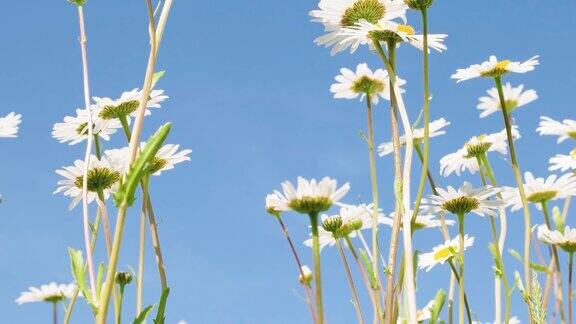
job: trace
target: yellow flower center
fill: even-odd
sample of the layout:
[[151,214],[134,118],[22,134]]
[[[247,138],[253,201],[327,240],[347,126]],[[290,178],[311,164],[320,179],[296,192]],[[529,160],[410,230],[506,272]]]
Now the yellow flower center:
[[548,201],[556,197],[557,193],[557,191],[551,190],[547,191],[544,191],[536,192],[527,197],[527,200],[533,203],[543,203]]
[[570,131],[566,134],[569,134],[567,135],[574,139],[576,139],[576,131]]
[[455,249],[453,246],[448,246],[439,250],[434,253],[434,260],[437,261],[441,261],[446,260],[450,258],[454,255]]
[[409,35],[414,35],[415,33],[414,28],[409,25],[403,25],[401,24],[397,26],[397,31],[401,33],[403,33]]
[[370,96],[376,95],[384,91],[385,85],[379,80],[370,78],[366,76],[362,76],[354,82],[351,89],[357,93],[363,93]]
[[572,159],[576,160],[576,149],[572,150],[570,153],[570,157],[571,155]]
[[497,62],[495,66],[491,69],[483,72],[480,74],[485,77],[498,77],[503,75],[507,73],[508,72],[507,68],[511,61],[507,60],[502,60],[504,61]]
[[498,69],[505,70],[507,67],[511,62],[508,60],[503,60],[505,61],[501,61],[496,64],[495,69]]

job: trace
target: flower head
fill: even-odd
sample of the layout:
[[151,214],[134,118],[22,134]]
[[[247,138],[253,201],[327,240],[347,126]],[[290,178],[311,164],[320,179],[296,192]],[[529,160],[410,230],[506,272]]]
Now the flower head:
[[286,181],[281,184],[283,192],[275,191],[278,201],[274,201],[273,208],[279,211],[284,211],[291,210],[305,214],[322,212],[328,210],[333,204],[338,202],[348,191],[351,186],[347,183],[337,189],[337,181],[333,179],[326,177],[319,182],[315,179],[307,180],[299,176],[296,189],[291,182]]
[[[530,90],[523,91],[523,85],[514,88],[510,83],[506,83],[503,87],[503,94],[504,94],[506,110],[510,112],[517,108],[525,105],[537,99],[538,97],[535,90],[530,89]],[[488,96],[482,97],[478,100],[480,101],[477,108],[482,111],[479,118],[483,118],[493,113],[501,110],[501,104],[497,88],[493,87],[487,91]]]
[[[453,172],[459,176],[463,171],[467,170],[472,174],[479,170],[479,167],[477,161],[477,157],[480,157],[489,152],[496,152],[503,155],[507,154],[507,135],[505,129],[499,132],[486,135],[475,136],[469,139],[464,145],[464,146],[453,153],[448,154],[440,159],[440,172],[442,176],[447,177]],[[518,140],[521,136],[516,125],[513,125],[512,130],[512,135],[514,140]]]
[[558,154],[550,159],[549,162],[551,165],[549,168],[550,171],[560,170],[562,172],[569,170],[576,170],[576,149],[574,149],[568,155]]
[[[441,220],[437,219],[435,215],[418,213],[414,223],[413,230],[418,230],[422,229],[429,228],[441,227]],[[395,218],[395,212],[391,212],[388,217],[384,218],[382,222],[390,226],[393,226],[394,216]],[[445,225],[450,226],[455,224],[455,220],[445,220]],[[407,214],[412,215],[412,211],[408,211]]]
[[352,52],[356,50],[361,44],[352,42],[342,42],[346,36],[341,34],[343,29],[354,26],[362,20],[373,23],[392,20],[398,18],[405,20],[405,15],[407,7],[403,1],[383,0],[320,0],[318,7],[320,9],[310,11],[309,15],[312,17],[312,21],[322,23],[326,34],[315,39],[316,44],[328,47],[332,46],[331,55],[334,55],[350,47]]
[[[418,256],[418,266],[421,270],[425,268],[427,272],[431,270],[435,265],[439,264],[443,264],[459,254],[460,250],[459,237],[455,237],[454,239],[445,241],[444,243],[433,248],[432,252],[423,253]],[[474,242],[474,238],[466,234],[464,237],[464,250],[472,246]]]
[[122,127],[120,122],[114,119],[110,120],[106,120],[99,117],[100,107],[96,105],[92,105],[90,109],[76,109],[76,116],[66,116],[62,123],[56,123],[53,127],[52,136],[61,143],[69,142],[69,145],[73,145],[81,142],[87,139],[88,135],[88,127],[90,110],[92,113],[92,129],[93,135],[96,135],[107,141],[110,139],[110,135],[114,134],[117,130]]
[[12,112],[4,117],[0,117],[0,138],[12,138],[17,137],[17,134],[19,126],[18,126],[21,122],[21,115]]
[[[451,123],[442,118],[434,121],[429,124],[429,138],[430,138],[446,134],[443,128],[451,124]],[[378,147],[379,156],[383,156],[391,154],[393,151],[393,142],[389,141],[381,144]],[[413,140],[414,144],[418,144],[424,137],[424,128],[417,128],[413,130]],[[405,135],[400,137],[400,145],[406,145],[406,140]]]
[[538,231],[537,235],[539,240],[547,244],[556,245],[560,247],[568,253],[572,253],[576,252],[576,228],[571,228],[567,225],[562,231],[556,230],[553,231],[549,229],[547,225],[543,224],[538,227]]
[[309,286],[313,278],[313,276],[312,272],[308,266],[304,265],[302,265],[301,269],[301,273],[298,278],[298,280],[301,284]]
[[[136,88],[132,90],[121,94],[120,98],[114,100],[107,97],[95,97],[93,98],[99,108],[98,112],[99,112],[98,116],[103,119],[106,120],[118,119],[122,117],[130,118],[130,116],[134,116],[139,105],[140,100],[142,96],[142,91]],[[169,97],[164,94],[164,90],[152,90],[149,95],[149,98],[146,107],[149,108],[159,108],[162,106],[159,104]],[[146,109],[145,115],[149,115],[151,114],[150,110]]]
[[491,55],[488,60],[480,64],[475,64],[463,69],[457,69],[456,73],[451,76],[452,79],[455,79],[459,82],[479,77],[500,77],[508,73],[525,73],[534,70],[534,67],[539,64],[537,55],[524,62],[515,62],[508,60],[498,61],[495,55]]
[[576,140],[576,121],[569,119],[565,119],[561,122],[552,119],[546,116],[541,116],[539,126],[536,131],[543,135],[550,135],[559,136],[557,142],[560,143],[564,141],[569,138]]
[[[156,176],[161,175],[162,171],[173,169],[176,164],[187,161],[191,161],[189,155],[193,150],[186,149],[179,151],[180,145],[174,144],[164,144],[158,151],[155,156],[146,168],[148,173]],[[108,159],[115,162],[113,163],[118,166],[121,173],[125,173],[125,166],[130,152],[128,146],[120,149],[105,150],[105,153]],[[146,142],[141,142],[140,149],[142,150],[146,147]]]
[[[531,172],[525,172],[524,177],[525,180],[524,187],[525,194],[528,202],[537,204],[540,208],[540,204],[559,199],[563,199],[572,196],[576,196],[576,176],[572,174],[565,174],[559,177],[555,175],[550,175],[547,179],[541,178],[535,178]],[[512,206],[512,212],[522,208],[522,202],[518,188],[505,187],[502,193],[503,199],[508,205]]]
[[428,198],[422,199],[422,210],[426,213],[432,213],[448,212],[459,215],[464,215],[471,212],[481,216],[487,214],[493,216],[497,216],[497,210],[503,206],[503,201],[496,199],[488,199],[500,192],[500,189],[491,186],[487,186],[474,189],[469,182],[464,182],[464,184],[457,190],[450,186],[445,190],[441,188],[437,188],[438,195],[432,195]]
[[40,302],[58,302],[63,300],[67,298],[72,298],[75,288],[75,284],[57,284],[53,282],[47,285],[43,285],[39,288],[33,287],[29,287],[29,290],[21,293],[20,295],[15,301],[19,306],[25,303]]
[[[377,104],[380,97],[390,101],[390,87],[388,73],[382,69],[378,69],[374,72],[368,68],[366,62],[358,65],[355,72],[345,68],[340,69],[341,74],[335,77],[336,83],[332,84],[330,90],[336,98],[354,99],[360,96],[361,100],[368,95],[374,104]],[[397,77],[396,81],[398,86],[402,86],[407,82]]]

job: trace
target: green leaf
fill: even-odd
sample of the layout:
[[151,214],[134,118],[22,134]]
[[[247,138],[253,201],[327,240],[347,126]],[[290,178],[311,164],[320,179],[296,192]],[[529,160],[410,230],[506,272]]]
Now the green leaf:
[[103,282],[104,275],[106,267],[105,266],[103,263],[100,263],[98,269],[97,279],[96,286],[96,294],[99,301],[101,289]]
[[495,244],[489,244],[489,250],[491,253],[493,257],[494,261],[494,267],[495,275],[499,278],[501,278],[503,274],[503,265],[500,261],[498,257],[498,252],[496,248]]
[[151,305],[144,308],[138,316],[133,322],[133,324],[140,324],[144,323],[146,319],[152,311],[155,305]]
[[153,74],[152,81],[152,87],[164,76],[165,72],[166,71],[158,71]]
[[563,233],[564,232],[565,224],[565,220],[562,216],[562,214],[557,206],[555,206],[552,210],[553,219],[557,230],[558,230]]
[[162,293],[160,300],[156,317],[153,322],[156,324],[164,324],[165,322],[165,316],[164,316],[166,305],[167,299],[169,294],[170,288],[166,288]]
[[70,257],[72,275],[80,291],[88,303],[92,306],[93,310],[97,309],[96,308],[93,302],[91,294],[86,282],[85,274],[86,270],[86,266],[83,259],[82,251],[71,248],[68,248],[69,257]]
[[369,277],[370,284],[373,289],[377,288],[376,284],[377,282],[376,277],[373,271],[372,264],[365,251],[361,249],[358,251],[360,252],[360,256],[368,273]]
[[519,252],[513,249],[508,249],[508,253],[520,262],[522,263],[523,261],[523,259]]
[[437,293],[434,299],[434,302],[430,309],[431,316],[429,322],[431,324],[435,324],[438,320],[439,315],[442,309],[445,302],[446,292],[442,289],[440,289]]
[[135,200],[134,193],[141,180],[146,174],[145,170],[147,163],[153,159],[167,137],[171,128],[171,123],[166,123],[157,130],[156,133],[149,138],[146,145],[131,166],[124,181],[120,185],[114,197],[116,204],[118,207],[124,204],[131,207]]
[[548,273],[549,271],[547,266],[540,264],[532,262],[530,262],[530,267],[535,270],[544,273]]

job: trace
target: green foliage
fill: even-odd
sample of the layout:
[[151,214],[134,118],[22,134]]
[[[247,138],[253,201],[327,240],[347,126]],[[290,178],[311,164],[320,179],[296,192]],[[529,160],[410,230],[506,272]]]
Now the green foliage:
[[153,86],[164,76],[165,72],[166,71],[161,71],[154,73],[152,79],[152,84]]
[[83,258],[82,251],[71,248],[68,248],[69,257],[70,257],[72,275],[79,290],[82,294],[95,313],[97,309],[96,303],[92,300],[92,296],[86,282],[85,271],[86,273],[86,266]]
[[116,205],[120,206],[124,204],[131,207],[135,200],[135,191],[141,180],[146,174],[146,167],[148,163],[152,161],[158,151],[169,134],[171,127],[171,123],[166,123],[157,130],[148,140],[146,145],[131,166],[125,178],[121,183],[114,197]]
[[104,275],[106,268],[104,264],[102,263],[100,263],[98,269],[97,279],[96,286],[96,294],[98,299],[100,298],[100,294],[103,282]]
[[438,322],[438,318],[443,307],[445,302],[446,292],[442,289],[440,289],[435,296],[433,305],[431,306],[430,310],[431,316],[429,322],[431,324],[435,324]]
[[170,289],[166,288],[162,293],[160,300],[156,317],[153,322],[155,323],[153,324],[164,324],[165,322],[165,315],[164,317],[165,312],[166,304]]
[[143,309],[142,311],[133,322],[133,324],[140,324],[144,323],[151,312],[152,312],[154,305],[150,305]]

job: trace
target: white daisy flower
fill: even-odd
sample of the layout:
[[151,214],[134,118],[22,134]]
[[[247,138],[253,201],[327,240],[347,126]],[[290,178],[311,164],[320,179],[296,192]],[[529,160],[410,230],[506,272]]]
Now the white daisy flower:
[[328,177],[323,178],[321,181],[317,182],[316,179],[307,180],[299,176],[296,189],[291,182],[286,181],[281,184],[284,193],[273,191],[279,199],[272,207],[279,211],[285,211],[292,210],[297,212],[306,214],[311,213],[317,213],[328,210],[333,204],[338,203],[341,198],[349,191],[350,187],[349,183],[344,184],[341,188],[337,188],[337,181]]
[[491,55],[488,60],[480,64],[475,64],[463,69],[457,69],[456,73],[451,76],[452,79],[455,79],[459,82],[479,77],[498,77],[510,73],[525,73],[534,70],[534,67],[539,64],[537,55],[524,62],[515,62],[508,60],[498,61],[495,55]]
[[564,141],[569,138],[576,139],[576,121],[569,119],[565,119],[561,122],[552,119],[546,116],[541,116],[539,126],[536,131],[540,133],[540,135],[550,135],[559,136],[557,142],[560,143]]
[[4,117],[0,117],[0,138],[13,138],[17,137],[17,134],[19,126],[18,126],[21,122],[21,114],[15,114],[13,111]]
[[[536,91],[531,89],[529,90],[523,91],[524,84],[517,87],[512,87],[511,83],[506,83],[503,87],[503,92],[507,111],[510,112],[517,108],[525,105],[537,99],[538,97]],[[502,110],[497,87],[487,90],[488,97],[483,97],[479,98],[480,102],[477,107],[481,111],[480,118],[483,118],[493,113]]]
[[437,188],[438,195],[432,195],[428,198],[422,198],[422,212],[432,214],[444,212],[449,212],[458,215],[464,215],[471,212],[481,216],[488,215],[498,217],[498,211],[504,204],[500,199],[488,199],[499,193],[501,189],[491,186],[487,186],[474,189],[469,182],[464,182],[462,186],[457,190],[450,186],[445,190],[441,188]]
[[560,170],[562,172],[569,170],[576,170],[576,149],[573,149],[569,155],[558,154],[550,159],[549,162],[551,165],[549,168],[550,171]]
[[[454,172],[456,175],[460,176],[461,172],[468,170],[471,174],[475,174],[479,169],[476,157],[477,156],[490,152],[496,152],[503,155],[507,155],[507,135],[505,129],[499,132],[486,135],[474,136],[465,143],[463,147],[453,153],[448,154],[440,159],[440,172],[442,176],[446,177]],[[521,137],[517,125],[512,125],[512,134],[514,141]]]
[[[55,123],[53,127],[52,136],[61,143],[69,142],[69,145],[73,145],[81,142],[87,139],[88,135],[88,124],[90,111],[87,109],[76,109],[76,117],[70,116],[66,116],[62,123]],[[122,127],[120,122],[115,119],[109,120],[105,120],[99,117],[99,115],[101,108],[94,104],[91,108],[92,114],[93,134],[98,136],[104,140],[108,141],[110,139],[110,135],[114,134],[118,129]]]
[[[432,252],[423,253],[418,256],[418,265],[419,269],[426,269],[426,272],[430,271],[435,265],[439,264],[443,264],[447,261],[451,260],[455,256],[457,256],[460,252],[460,248],[459,237],[457,236],[451,240],[444,241],[446,242],[433,248]],[[465,233],[464,238],[464,250],[472,246],[474,242],[474,238]]]
[[[117,119],[120,117],[124,117],[135,116],[142,94],[142,91],[137,88],[121,94],[120,98],[114,100],[107,97],[93,97],[94,100],[99,108],[99,117],[105,120]],[[152,90],[150,93],[146,108],[161,108],[160,104],[169,97],[164,94],[164,90]],[[145,115],[150,115],[151,113],[149,109],[146,109]]]
[[[340,45],[346,47],[350,46],[352,53],[356,50],[358,46],[367,44],[373,49],[372,40],[377,40],[381,42],[393,41],[398,45],[403,42],[406,42],[420,50],[423,50],[423,35],[416,34],[412,26],[384,20],[374,23],[362,19],[355,25],[341,30],[340,34],[341,38]],[[448,35],[444,34],[428,34],[428,52],[432,49],[441,52],[447,49],[444,40]]]
[[[437,219],[435,215],[429,214],[421,214],[419,213],[416,217],[414,229],[417,230],[426,228],[430,228],[441,227],[441,220]],[[395,212],[391,212],[388,217],[384,218],[381,222],[386,225],[393,226],[394,216],[395,218]],[[455,220],[445,220],[445,224],[448,226],[451,226],[455,224]],[[406,212],[410,215],[412,215],[412,211]]]
[[[390,101],[390,87],[388,73],[382,69],[378,69],[373,72],[368,67],[366,63],[358,64],[355,72],[345,68],[340,69],[340,74],[334,78],[338,82],[331,85],[330,90],[334,94],[334,98],[354,99],[360,96],[360,100],[363,100],[365,96],[369,95],[375,106],[379,101],[379,96]],[[396,82],[399,87],[404,85],[406,81],[400,78],[396,78]],[[401,93],[405,92],[402,88]]]
[[[88,187],[87,200],[89,204],[97,197],[100,190],[103,194],[105,199],[109,198],[111,193],[114,193],[117,189],[119,181],[121,178],[121,171],[122,165],[117,164],[106,155],[99,159],[95,156],[91,154],[88,170]],[[83,176],[84,160],[76,160],[73,166],[68,166],[55,172],[65,178],[57,182],[58,187],[54,192],[54,194],[62,192],[66,196],[73,198],[69,208],[71,211],[82,199],[83,185]]]
[[47,285],[43,285],[39,288],[33,287],[29,287],[29,290],[21,293],[20,296],[14,301],[19,305],[35,302],[58,302],[68,298],[72,298],[75,288],[75,284],[57,284],[53,282]]
[[[446,133],[443,128],[451,124],[451,123],[442,118],[434,121],[429,124],[429,138],[431,138],[442,135]],[[383,156],[391,154],[393,151],[393,142],[389,141],[381,144],[378,147],[379,156],[383,157]],[[413,142],[416,144],[420,142],[424,137],[424,128],[417,128],[413,130]],[[406,139],[404,134],[400,138],[400,144],[401,146],[406,144]]]
[[538,230],[537,235],[540,241],[547,244],[556,245],[560,247],[568,253],[572,253],[576,252],[576,228],[571,228],[566,225],[563,231],[553,230],[555,231],[550,230],[547,225],[543,224],[538,226]]
[[354,26],[363,19],[371,23],[376,23],[380,21],[388,21],[393,19],[400,18],[405,21],[405,15],[407,8],[406,4],[402,1],[384,0],[321,0],[318,5],[319,10],[312,10],[309,14],[312,18],[313,22],[323,23],[326,34],[315,39],[315,44],[327,47],[333,46],[331,52],[332,56],[350,47],[352,52],[356,50],[361,44],[349,42],[341,43],[345,36],[340,33],[345,28]]
[[[362,204],[358,205],[345,205],[340,208],[339,214],[330,216],[323,214],[321,217],[322,221],[322,225],[318,226],[319,235],[320,249],[324,248],[326,246],[333,246],[336,242],[337,236],[339,235],[351,237],[356,237],[358,230],[371,229],[373,222],[373,204]],[[325,220],[338,218],[338,222],[341,226],[336,226],[341,229],[333,233],[324,228]],[[388,220],[379,209],[378,216],[378,220],[379,224],[387,224]],[[303,242],[307,246],[312,247],[313,243],[311,238]]]
[[[174,144],[165,144],[159,149],[154,158],[146,169],[153,175],[160,176],[162,171],[173,169],[176,164],[186,161],[190,161],[190,157],[188,155],[193,151],[188,149],[182,150],[178,152],[180,145]],[[126,161],[129,155],[129,147],[123,147],[125,148],[118,149],[106,150],[105,154],[109,160],[113,161],[114,165],[120,166],[119,171],[123,174],[125,170]],[[141,142],[140,146],[140,150],[144,149],[146,145],[146,142]]]
[[[572,196],[576,196],[576,176],[572,174],[565,174],[559,177],[556,175],[550,175],[547,179],[541,178],[535,178],[531,172],[525,172],[524,177],[525,181],[524,186],[525,195],[528,202],[533,203],[539,208],[541,203],[562,199]],[[506,187],[502,191],[503,200],[507,202],[507,205],[512,206],[512,211],[516,211],[522,209],[523,207],[518,188]]]

